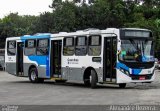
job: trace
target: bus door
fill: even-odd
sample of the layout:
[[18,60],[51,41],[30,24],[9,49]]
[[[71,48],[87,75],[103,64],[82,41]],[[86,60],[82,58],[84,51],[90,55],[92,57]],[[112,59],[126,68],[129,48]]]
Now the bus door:
[[17,76],[23,76],[23,51],[24,43],[22,42],[17,42],[17,51],[16,64],[17,62],[16,66],[17,72]]
[[50,66],[51,70],[51,77],[58,78],[62,77],[61,76],[61,52],[62,44],[62,40],[52,40],[51,43],[51,60],[50,58],[51,64]]
[[116,37],[105,37],[104,40],[104,64],[103,62],[104,66],[104,76],[103,74],[104,81],[111,82],[117,82],[115,81],[116,79],[116,68],[115,70],[116,64],[116,60],[117,56],[116,58],[117,46],[117,41]]

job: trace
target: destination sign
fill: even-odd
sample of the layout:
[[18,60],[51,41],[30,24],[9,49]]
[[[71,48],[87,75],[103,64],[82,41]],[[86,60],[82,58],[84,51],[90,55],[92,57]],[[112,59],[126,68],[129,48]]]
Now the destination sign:
[[121,38],[125,38],[130,37],[128,38],[133,37],[141,37],[145,38],[152,37],[152,33],[150,31],[138,30],[121,30]]

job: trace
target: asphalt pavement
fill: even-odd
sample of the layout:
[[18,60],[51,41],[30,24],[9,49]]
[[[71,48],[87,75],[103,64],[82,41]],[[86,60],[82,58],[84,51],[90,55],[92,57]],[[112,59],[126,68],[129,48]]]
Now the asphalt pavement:
[[39,84],[31,84],[28,78],[16,77],[7,73],[3,71],[0,71],[0,104],[3,105],[9,104],[20,105],[160,105],[160,71],[156,70],[156,80],[152,83],[151,84],[147,83],[143,84],[139,83],[137,84],[129,83],[125,89],[121,89],[116,85],[100,85],[97,89],[93,89],[86,87],[82,84],[68,83],[56,83],[53,81],[47,81],[43,83]]

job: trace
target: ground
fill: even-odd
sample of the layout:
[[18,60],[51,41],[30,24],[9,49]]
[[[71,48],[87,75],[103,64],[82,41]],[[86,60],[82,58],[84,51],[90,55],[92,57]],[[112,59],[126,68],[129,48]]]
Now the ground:
[[156,70],[156,79],[153,83],[149,84],[150,83],[142,84],[135,84],[131,83],[126,85],[128,86],[124,89],[120,89],[117,85],[99,85],[97,89],[93,89],[86,87],[82,84],[69,83],[65,84],[60,83],[62,84],[55,83],[52,81],[46,81],[45,83],[39,84],[33,84],[29,82],[28,78],[26,78],[16,77],[5,72],[1,71],[0,72],[0,104],[3,105],[9,104],[20,105],[160,105],[160,72]]

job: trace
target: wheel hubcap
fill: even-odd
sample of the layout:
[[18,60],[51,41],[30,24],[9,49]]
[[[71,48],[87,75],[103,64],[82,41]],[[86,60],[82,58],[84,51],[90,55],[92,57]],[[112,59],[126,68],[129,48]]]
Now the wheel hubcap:
[[36,74],[33,70],[31,73],[31,79],[34,81],[36,78]]
[[92,78],[91,74],[89,77],[90,82],[91,84]]

